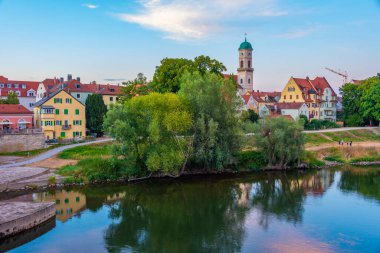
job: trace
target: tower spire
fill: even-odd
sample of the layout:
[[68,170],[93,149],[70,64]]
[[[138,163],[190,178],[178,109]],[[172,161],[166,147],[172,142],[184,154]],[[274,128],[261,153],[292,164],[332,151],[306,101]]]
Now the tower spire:
[[245,42],[247,42],[247,33],[245,31]]

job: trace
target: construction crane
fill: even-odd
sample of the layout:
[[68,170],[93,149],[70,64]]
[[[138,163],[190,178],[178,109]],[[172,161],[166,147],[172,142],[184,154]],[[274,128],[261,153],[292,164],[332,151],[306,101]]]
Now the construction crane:
[[330,68],[328,68],[326,67],[325,69],[342,77],[343,79],[343,84],[347,83],[348,81],[348,75],[347,71],[344,71],[342,74],[342,71],[336,71]]

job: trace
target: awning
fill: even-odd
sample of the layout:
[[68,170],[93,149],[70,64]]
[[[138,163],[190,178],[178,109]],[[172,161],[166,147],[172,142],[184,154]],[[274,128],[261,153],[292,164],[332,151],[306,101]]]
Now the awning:
[[12,122],[0,122],[0,125],[7,125],[14,124]]

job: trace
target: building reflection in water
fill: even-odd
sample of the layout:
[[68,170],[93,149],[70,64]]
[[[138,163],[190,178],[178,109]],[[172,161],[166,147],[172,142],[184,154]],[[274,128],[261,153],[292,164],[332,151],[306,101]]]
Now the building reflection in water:
[[64,222],[71,218],[73,215],[78,214],[82,211],[86,209],[86,197],[85,195],[75,191],[70,191],[60,190],[62,191],[37,193],[33,194],[33,201],[38,202],[55,202],[56,210],[56,218],[61,221]]
[[126,192],[118,192],[120,193],[111,194],[107,195],[105,201],[105,203],[110,204],[111,204],[118,201],[123,200],[126,196]]

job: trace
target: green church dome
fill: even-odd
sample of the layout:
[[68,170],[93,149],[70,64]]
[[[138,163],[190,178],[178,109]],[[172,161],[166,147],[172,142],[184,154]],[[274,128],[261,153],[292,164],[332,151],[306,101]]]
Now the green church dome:
[[253,50],[251,43],[247,42],[247,40],[245,37],[245,41],[240,44],[239,50]]

